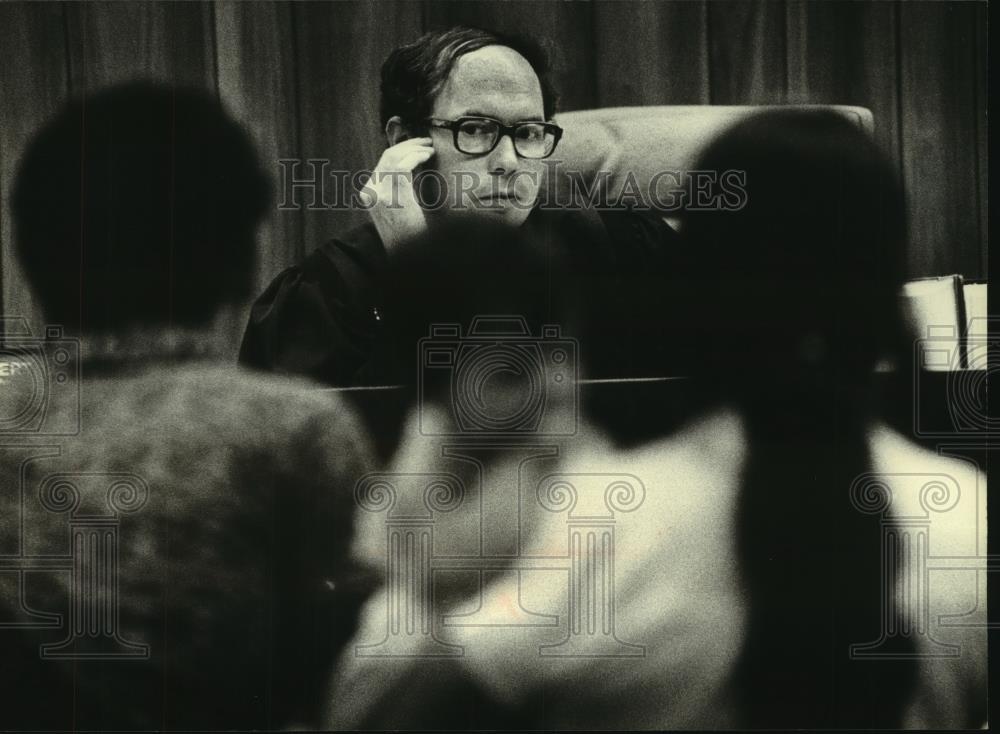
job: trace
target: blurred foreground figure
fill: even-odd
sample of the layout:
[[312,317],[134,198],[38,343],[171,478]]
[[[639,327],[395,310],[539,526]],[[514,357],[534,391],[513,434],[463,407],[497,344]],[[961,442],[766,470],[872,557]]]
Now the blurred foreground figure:
[[[764,113],[734,127],[707,148],[694,170],[746,171],[747,205],[739,211],[689,213],[684,226],[684,264],[667,296],[662,329],[673,345],[671,369],[690,373],[696,408],[677,431],[624,448],[598,426],[585,424],[564,448],[558,469],[523,489],[523,512],[536,518],[529,537],[483,594],[437,611],[428,633],[395,661],[366,657],[361,646],[337,680],[329,724],[345,728],[490,727],[628,729],[976,727],[985,721],[986,644],[985,573],[949,571],[928,574],[922,553],[972,560],[985,551],[985,477],[973,464],[928,453],[885,426],[874,412],[872,385],[875,365],[906,340],[897,302],[905,231],[902,192],[889,162],[861,130],[832,113],[783,111]],[[376,624],[362,642],[378,642]]]
[[[555,246],[541,247],[536,237],[504,223],[457,221],[444,223],[401,245],[390,256],[385,269],[383,327],[373,350],[383,383],[400,385],[400,414],[391,421],[400,428],[384,468],[357,485],[359,513],[354,551],[358,560],[379,571],[384,585],[367,603],[356,638],[344,649],[329,699],[327,727],[352,721],[396,672],[408,670],[407,656],[420,653],[419,640],[442,611],[453,607],[472,614],[483,588],[502,577],[540,517],[537,512],[524,512],[519,487],[533,485],[558,466],[560,447],[572,440],[578,418],[579,295],[557,277],[565,270],[566,250]],[[405,711],[399,724],[464,729],[515,725],[514,712],[467,680],[449,677],[460,670],[446,657],[428,673],[448,692],[449,704]],[[463,565],[424,574],[430,554]],[[396,722],[394,704],[387,702],[374,715]]]
[[46,445],[5,436],[0,461],[0,729],[261,729],[314,725],[334,653],[353,631],[362,593],[346,554],[351,540],[351,486],[367,468],[368,448],[348,407],[309,385],[235,370],[221,324],[252,292],[255,232],[272,196],[248,136],[207,93],[132,82],[72,102],[35,137],[21,164],[13,198],[18,254],[47,320],[63,334],[20,353],[48,366],[47,372],[21,373],[3,386],[8,404],[17,390],[48,389],[33,435]]

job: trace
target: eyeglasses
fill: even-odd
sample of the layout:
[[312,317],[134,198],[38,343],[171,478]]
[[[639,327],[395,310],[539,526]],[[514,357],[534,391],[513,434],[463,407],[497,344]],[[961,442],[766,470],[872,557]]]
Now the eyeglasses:
[[513,125],[506,125],[495,118],[464,116],[452,121],[433,118],[426,120],[434,127],[452,130],[455,148],[466,155],[483,155],[493,151],[503,136],[510,136],[513,142],[515,151],[520,157],[531,159],[543,159],[549,157],[554,151],[563,133],[563,129],[553,123],[539,122],[520,122]]

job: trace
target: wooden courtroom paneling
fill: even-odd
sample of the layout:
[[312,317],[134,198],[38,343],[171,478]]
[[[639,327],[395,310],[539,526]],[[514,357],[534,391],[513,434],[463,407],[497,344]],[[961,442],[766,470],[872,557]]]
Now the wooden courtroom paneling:
[[865,106],[873,111],[876,140],[898,165],[900,145],[897,55],[898,7],[888,2],[819,3],[794,1],[787,4],[788,53],[788,100],[797,103],[833,103]]
[[980,239],[978,121],[985,119],[985,99],[979,99],[976,21],[983,16],[979,3],[903,3],[900,7],[901,138],[904,181],[907,187],[911,228],[909,263],[913,277],[956,272],[972,278],[983,275],[982,252],[986,242]]
[[987,106],[989,97],[987,64],[988,60],[987,6],[982,3],[977,6],[976,15],[976,102],[975,115],[977,134],[977,193],[979,208],[979,234],[980,278],[986,279],[988,275],[988,133]]
[[708,32],[710,44],[710,95],[712,104],[779,104],[785,101],[787,68],[784,2],[776,1],[754,4],[732,0],[723,0],[708,3]]
[[[815,102],[865,105],[873,110],[878,140],[896,159],[908,189],[912,228],[910,274],[916,276],[959,272],[968,277],[986,277],[986,5],[980,2],[813,2],[809,0],[634,2],[428,2],[240,3],[221,0],[215,3],[175,2],[58,4],[0,3],[0,194],[0,262],[5,312],[35,315],[34,306],[10,253],[12,232],[6,197],[25,140],[66,96],[139,75],[216,89],[235,115],[250,124],[265,162],[278,176],[277,157],[322,158],[348,171],[372,168],[384,148],[378,115],[379,69],[389,50],[429,29],[463,22],[521,32],[549,41],[564,110],[623,105]],[[259,286],[329,237],[367,218],[363,210],[273,213],[261,232]]]
[[63,6],[53,3],[1,3],[0,8],[0,270],[2,274],[2,316],[26,318],[34,335],[42,334],[42,318],[13,253],[13,232],[9,199],[18,164],[26,145],[45,120],[59,109],[68,95],[67,64],[65,52],[65,23]]
[[425,4],[425,25],[427,30],[437,30],[459,24],[478,26],[499,31],[525,34],[540,40],[544,40],[552,57],[553,79],[560,96],[560,110],[586,109],[596,105],[595,75],[598,59],[591,42],[597,29],[594,23],[593,9],[589,3],[536,1],[498,2],[482,2],[462,0],[456,2],[433,0]]
[[[300,129],[299,155],[303,158],[329,159],[331,167],[352,172],[373,169],[384,148],[384,138],[379,119],[379,70],[387,54],[399,44],[415,39],[422,33],[422,8],[418,3],[398,2],[369,3],[352,1],[333,3],[296,3],[292,5],[294,31],[297,45],[295,57],[299,99]],[[366,221],[367,214],[360,209],[335,211],[307,211],[303,212],[305,251],[310,251],[322,242],[352,226]]]
[[248,127],[256,142],[262,165],[272,176],[275,198],[274,204],[258,233],[257,291],[262,290],[278,272],[300,260],[305,253],[302,235],[302,212],[277,209],[284,196],[279,159],[293,159],[299,155],[298,116],[291,7],[287,4],[227,2],[215,4],[218,80],[219,97],[233,115]]
[[66,38],[70,61],[71,87],[74,94],[110,84],[139,77],[159,79],[181,85],[215,87],[214,35],[211,4],[206,3],[164,2],[135,3],[97,2],[95,3],[67,3],[68,32]]
[[595,4],[594,40],[592,50],[597,80],[597,107],[669,104],[708,104],[710,100],[709,61],[706,3],[697,1],[667,3],[603,1]]
[[[88,93],[107,86],[135,79],[150,79],[173,85],[216,89],[215,38],[213,11],[211,3],[181,2],[121,3],[116,2],[66,3],[67,28],[64,37],[69,59],[70,88],[74,95]],[[240,328],[236,323],[244,318],[233,315],[228,324],[220,325],[220,344],[232,344]]]

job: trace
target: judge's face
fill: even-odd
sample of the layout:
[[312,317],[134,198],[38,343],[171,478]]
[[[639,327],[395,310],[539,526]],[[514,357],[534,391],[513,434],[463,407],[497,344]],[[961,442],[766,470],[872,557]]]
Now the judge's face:
[[[432,127],[429,132],[435,153],[428,166],[443,175],[434,179],[447,185],[445,212],[478,217],[488,217],[512,226],[518,226],[524,222],[537,198],[543,165],[542,160],[521,158],[516,152],[511,136],[502,136],[493,151],[478,155],[468,155],[455,148],[452,130]],[[445,84],[435,101],[431,116],[443,120],[455,120],[464,116],[479,116],[497,119],[508,125],[525,121],[544,121],[543,98],[539,81],[528,60],[509,47],[494,45],[460,56],[453,65]]]

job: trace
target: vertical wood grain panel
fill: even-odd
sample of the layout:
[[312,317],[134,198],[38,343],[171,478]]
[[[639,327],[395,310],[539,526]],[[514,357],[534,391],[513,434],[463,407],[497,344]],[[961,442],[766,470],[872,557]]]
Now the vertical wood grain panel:
[[955,272],[974,278],[983,275],[980,232],[978,153],[979,137],[977,122],[983,110],[977,108],[977,22],[981,13],[977,3],[901,3],[900,7],[901,129],[903,174],[908,193],[908,205],[912,228],[910,262],[912,277]]
[[977,188],[979,215],[979,244],[980,266],[979,278],[988,278],[989,225],[988,218],[988,128],[987,106],[989,97],[987,64],[988,60],[987,4],[982,2],[977,4],[975,15],[976,39],[976,106],[975,111],[977,131]]
[[[873,109],[878,140],[896,159],[908,188],[912,227],[911,274],[915,276],[960,272],[970,278],[987,276],[986,5],[980,2],[817,2],[794,0],[746,3],[704,0],[599,2],[397,2],[274,3],[134,3],[42,4],[0,3],[0,278],[5,313],[26,315],[39,325],[37,310],[11,254],[12,229],[7,197],[24,143],[68,96],[138,76],[217,89],[225,104],[252,130],[265,164],[279,180],[278,157],[329,158],[339,169],[370,169],[384,148],[378,121],[378,70],[389,50],[429,29],[465,23],[524,33],[549,42],[563,109],[652,104],[768,104],[795,102],[859,104]],[[330,236],[366,219],[365,212],[275,212],[261,231],[259,285]]]
[[787,5],[788,51],[788,100],[795,103],[828,103],[858,105],[873,110],[876,140],[898,165],[900,144],[897,54],[897,5],[890,2],[860,2],[822,3],[794,0]]
[[600,60],[594,51],[593,40],[594,29],[592,8],[590,3],[512,0],[492,2],[448,1],[433,0],[425,5],[425,21],[427,30],[438,30],[459,24],[482,27],[489,30],[522,34],[545,43],[551,58],[553,81],[559,93],[561,110],[586,109],[596,106],[595,83],[595,66]]
[[207,3],[163,2],[128,3],[116,2],[68,3],[66,9],[69,26],[68,44],[70,59],[71,87],[74,93],[92,91],[103,86],[139,77],[160,79],[178,85],[215,87],[214,49],[211,5]]
[[594,4],[594,40],[592,51],[597,67],[597,107],[675,104],[706,104],[710,103],[708,38],[706,3],[696,1],[674,2],[613,2],[602,0]]
[[[299,157],[329,159],[333,168],[354,171],[374,168],[386,142],[379,123],[379,72],[385,57],[396,46],[414,39],[422,33],[421,7],[418,3],[398,2],[371,3],[350,1],[333,3],[293,3],[293,24],[297,46],[295,50],[297,82],[299,93],[300,134]],[[322,242],[350,227],[368,220],[366,212],[359,210],[306,212],[304,216],[305,251],[310,251]]]
[[710,45],[710,61],[709,65],[711,100],[712,104],[781,104],[786,98],[786,32],[784,3],[779,0],[763,3],[749,3],[732,0],[720,0],[708,4],[708,30]]
[[254,138],[264,169],[271,174],[275,196],[274,206],[258,232],[258,255],[257,278],[258,290],[262,290],[278,272],[301,259],[304,253],[302,237],[302,213],[297,211],[278,211],[277,206],[282,197],[279,159],[295,158],[298,154],[298,101],[295,87],[292,12],[288,4],[230,2],[226,0],[215,4],[219,96],[229,111],[249,129]]
[[0,270],[2,274],[3,316],[26,318],[35,335],[42,333],[42,317],[13,253],[13,228],[10,213],[9,199],[19,160],[27,144],[40,126],[62,106],[68,94],[67,65],[65,50],[65,20],[62,5],[47,3],[2,3],[0,7]]

